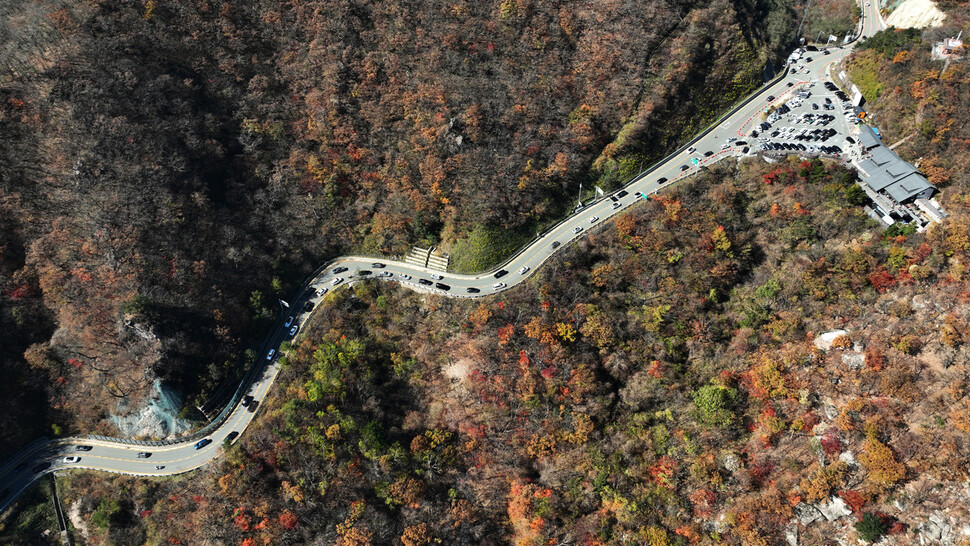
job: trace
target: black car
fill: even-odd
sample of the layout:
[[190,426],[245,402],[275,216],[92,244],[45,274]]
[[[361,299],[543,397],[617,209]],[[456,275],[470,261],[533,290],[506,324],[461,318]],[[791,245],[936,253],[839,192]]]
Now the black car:
[[86,445],[78,445],[75,447],[76,451],[90,451],[92,450],[92,446]]
[[418,280],[419,284],[429,286],[433,284],[433,282],[429,280],[425,279],[420,279]]
[[309,301],[304,304],[303,309],[304,312],[308,312],[312,311],[314,306],[312,302]]
[[736,146],[746,146],[748,142],[744,141],[735,141],[734,144]]
[[615,195],[620,198],[624,197],[629,194],[628,193],[626,190],[621,190]]
[[776,98],[772,95],[768,95],[766,100],[769,101],[769,102],[774,100]]
[[494,278],[500,278],[508,274],[508,271],[503,269],[498,271],[494,274]]
[[668,180],[667,178],[663,177],[662,177],[657,180],[658,185],[659,184],[663,184],[667,182]]
[[385,268],[385,264],[376,262],[371,264],[371,267],[374,268],[380,269]]
[[259,402],[254,400],[254,401],[250,403],[247,409],[247,410],[251,413],[255,412],[259,405]]
[[150,458],[152,454],[151,452],[140,452],[137,454],[137,458]]
[[337,267],[332,270],[332,274],[338,274],[349,270],[345,267]]
[[230,443],[237,437],[239,433],[236,431],[231,431],[227,436],[225,440],[226,443]]
[[357,273],[358,276],[368,276],[372,274],[373,273],[369,270],[359,270]]
[[830,51],[828,50],[823,50],[823,55],[830,55]]
[[809,57],[808,56],[805,60],[805,62],[812,62],[813,58]]
[[242,400],[241,404],[243,407],[247,407],[253,402],[254,398],[252,395],[245,395]]
[[743,147],[741,151],[743,154],[747,154],[749,151],[750,150],[749,147],[745,146],[746,147]]
[[479,293],[480,291],[480,289],[472,287],[465,288],[467,293]]
[[832,100],[828,97],[827,96],[824,100],[825,103],[827,104],[831,104]]
[[34,473],[38,473],[51,467],[51,463],[49,462],[43,462],[34,467],[32,471]]
[[550,245],[552,249],[554,249],[558,248],[561,244],[559,241],[555,241]]
[[441,290],[445,290],[446,291],[450,290],[451,286],[438,282],[440,283],[435,283],[435,287]]
[[812,109],[814,110],[818,110],[819,108],[818,104],[814,103],[812,105]]
[[683,171],[687,171],[689,168],[689,166],[687,165],[682,165],[680,169],[683,173]]
[[855,143],[855,141],[851,136],[847,136],[846,138],[845,136],[845,140],[850,143]]
[[794,83],[790,82],[788,82],[787,84],[787,88],[788,86],[789,88],[794,86]]

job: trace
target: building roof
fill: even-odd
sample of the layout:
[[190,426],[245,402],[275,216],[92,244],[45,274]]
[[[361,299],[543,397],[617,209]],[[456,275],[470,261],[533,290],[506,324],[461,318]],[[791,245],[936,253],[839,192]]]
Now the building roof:
[[935,191],[935,187],[912,165],[905,161],[882,143],[872,128],[864,126],[859,138],[860,142],[869,152],[869,157],[859,163],[860,174],[863,181],[874,191],[883,192],[896,202],[901,203],[921,195],[928,189]]
[[921,194],[928,189],[936,189],[933,185],[929,183],[927,179],[918,173],[915,172],[889,185],[885,189],[886,193],[896,202],[901,203],[913,198]]
[[881,140],[876,135],[870,126],[862,125],[859,140],[860,144],[866,149],[871,149],[881,145]]

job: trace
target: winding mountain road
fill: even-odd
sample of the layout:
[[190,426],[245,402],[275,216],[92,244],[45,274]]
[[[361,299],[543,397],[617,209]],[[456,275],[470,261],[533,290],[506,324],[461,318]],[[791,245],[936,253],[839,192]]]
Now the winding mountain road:
[[[315,306],[321,298],[320,288],[332,289],[366,277],[398,282],[407,287],[460,297],[485,297],[509,289],[527,278],[556,252],[625,211],[637,201],[698,172],[703,166],[743,154],[742,142],[767,106],[784,101],[795,85],[822,79],[830,65],[851,52],[853,43],[843,47],[808,53],[814,60],[798,64],[802,69],[788,71],[780,78],[752,94],[712,127],[650,169],[641,174],[621,190],[579,210],[511,257],[500,269],[508,272],[497,279],[496,271],[471,275],[459,275],[440,272],[404,263],[380,260],[383,267],[374,267],[374,258],[342,257],[319,269],[303,286],[290,307],[296,314],[282,316],[264,344],[257,362],[224,412],[200,434],[175,442],[146,442],[106,437],[76,437],[40,440],[21,450],[0,467],[0,511],[4,510],[32,483],[50,472],[79,468],[143,476],[173,475],[197,469],[221,455],[225,441],[235,441],[253,419],[280,369],[275,357],[281,343],[290,338],[291,320],[299,328],[308,318],[311,311],[304,311],[307,302]],[[864,0],[861,35],[870,36],[883,27],[876,6],[867,5]],[[239,401],[247,394],[257,403],[244,407]],[[199,447],[196,442],[203,438],[212,441]],[[726,141],[730,137],[743,140]]]

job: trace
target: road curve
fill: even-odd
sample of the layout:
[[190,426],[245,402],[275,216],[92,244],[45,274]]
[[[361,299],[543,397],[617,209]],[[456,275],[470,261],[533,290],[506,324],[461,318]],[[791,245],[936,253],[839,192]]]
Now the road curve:
[[[90,436],[39,440],[19,451],[0,467],[0,513],[4,510],[33,482],[51,472],[77,468],[144,476],[174,475],[199,468],[222,454],[225,443],[235,441],[253,419],[279,371],[277,359],[280,343],[291,338],[290,331],[294,325],[299,329],[326,291],[366,278],[374,278],[397,282],[407,287],[457,297],[481,297],[494,295],[522,282],[556,252],[625,211],[639,199],[649,197],[663,188],[695,174],[707,165],[742,154],[743,145],[725,142],[728,137],[743,138],[768,104],[781,102],[796,84],[820,79],[830,65],[849,54],[856,41],[844,47],[809,53],[813,61],[799,64],[800,70],[788,70],[779,78],[755,92],[692,141],[637,177],[624,188],[577,211],[518,252],[496,270],[480,274],[460,275],[436,271],[400,262],[353,256],[341,257],[319,268],[302,286],[297,297],[290,302],[293,312],[282,315],[261,349],[258,360],[223,413],[201,433],[173,442],[149,442]],[[861,35],[871,36],[882,26],[877,7],[866,5],[863,1]],[[251,396],[255,403],[244,407],[239,401],[245,396]],[[203,445],[197,445],[198,440],[211,440]],[[507,272],[496,279],[499,270]]]

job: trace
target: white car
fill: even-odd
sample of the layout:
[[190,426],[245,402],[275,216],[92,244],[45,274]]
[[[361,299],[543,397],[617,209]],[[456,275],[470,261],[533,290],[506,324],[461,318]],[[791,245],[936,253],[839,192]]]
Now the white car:
[[580,233],[583,229],[581,226],[577,226],[572,229],[573,233],[576,234]]
[[436,274],[432,274],[431,277],[436,280],[443,280],[443,276]]
[[378,274],[378,277],[392,277],[393,275],[391,272],[387,271],[383,271]]
[[68,463],[76,463],[80,461],[82,457],[76,456],[66,456],[68,457],[64,457],[63,462]]
[[522,266],[518,271],[519,274],[524,274],[529,271],[530,268],[527,266]]
[[411,278],[411,276],[407,274],[401,273],[398,276],[406,280],[410,280]]
[[324,287],[321,287],[316,290],[316,296],[322,296],[328,292],[328,288]]
[[594,216],[589,219],[589,223],[592,224],[593,224],[599,220],[600,219],[596,216]]
[[268,353],[267,352],[266,360],[272,360],[275,354],[275,347],[274,349],[270,349]]
[[331,283],[334,286],[338,285],[344,281],[345,280],[341,277],[337,277],[332,280]]
[[622,205],[620,202],[614,202],[611,206],[613,210],[619,209]]
[[501,289],[506,287],[507,286],[505,283],[501,282],[491,285],[496,289]]

